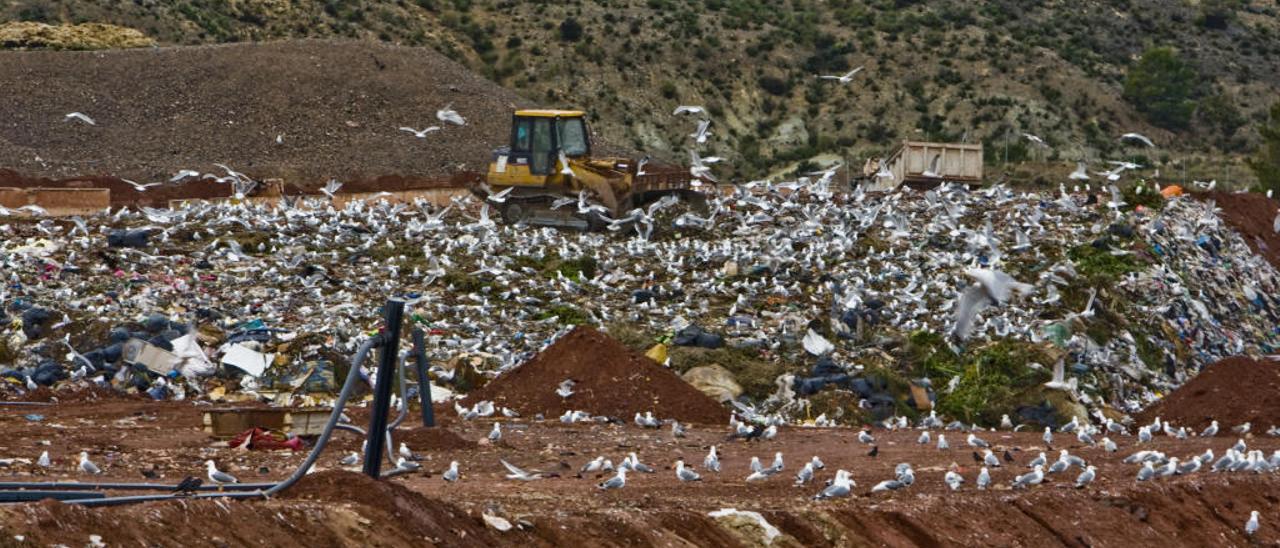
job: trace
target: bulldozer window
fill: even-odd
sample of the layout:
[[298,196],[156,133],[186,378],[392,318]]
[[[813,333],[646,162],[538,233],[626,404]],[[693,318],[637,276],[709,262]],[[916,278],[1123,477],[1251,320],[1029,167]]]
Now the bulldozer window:
[[559,142],[561,148],[567,156],[574,157],[587,155],[589,152],[586,134],[586,130],[584,122],[582,118],[560,119],[558,126],[559,130]]
[[552,120],[548,118],[538,118],[532,120],[533,124],[532,131],[531,170],[532,174],[544,175],[550,172],[553,148],[551,124]]
[[518,119],[515,124],[515,130],[512,145],[512,150],[516,152],[528,152],[530,149],[530,130],[531,120],[526,119]]

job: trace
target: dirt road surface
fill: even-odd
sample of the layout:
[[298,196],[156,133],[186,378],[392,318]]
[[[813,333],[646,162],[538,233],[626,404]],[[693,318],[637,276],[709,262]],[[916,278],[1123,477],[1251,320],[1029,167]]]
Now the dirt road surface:
[[[49,501],[0,507],[0,545],[18,536],[36,544],[82,545],[95,533],[110,545],[151,544],[168,546],[319,545],[749,545],[761,543],[763,530],[742,520],[713,519],[707,513],[724,508],[759,512],[779,533],[774,545],[887,545],[1114,546],[1168,539],[1182,545],[1216,546],[1249,545],[1242,529],[1250,510],[1262,511],[1264,526],[1256,541],[1276,543],[1280,483],[1274,475],[1200,473],[1143,483],[1135,482],[1136,467],[1119,461],[1136,450],[1134,437],[1121,438],[1117,454],[1079,445],[1073,436],[1058,434],[1052,449],[1046,449],[1039,433],[983,432],[1000,455],[1007,449],[1014,461],[991,471],[996,488],[978,492],[973,485],[978,470],[960,432],[944,432],[953,448],[945,451],[915,443],[919,432],[875,431],[879,453],[872,458],[852,428],[830,429],[782,428],[774,441],[726,441],[727,427],[692,427],[686,439],[674,439],[668,430],[644,430],[633,425],[579,424],[503,419],[504,438],[494,445],[482,440],[492,427],[491,420],[461,421],[440,408],[442,426],[436,430],[402,429],[395,435],[422,457],[422,471],[378,483],[340,467],[336,460],[361,446],[353,435],[338,433],[313,473],[282,497],[267,501],[169,501],[103,509],[86,509]],[[201,429],[201,405],[110,397],[98,400],[74,396],[51,408],[0,408],[0,458],[13,459],[2,471],[4,481],[86,481],[90,478],[76,471],[76,455],[84,449],[105,472],[94,480],[176,482],[186,475],[203,476],[203,460],[212,459],[247,483],[285,478],[303,459],[304,453],[244,451],[217,446]],[[1043,449],[1051,460],[1064,448],[1098,466],[1099,480],[1084,489],[1073,489],[1077,468],[1026,491],[1009,490],[1010,481]],[[795,472],[814,454],[826,462],[817,482],[833,477],[835,469],[849,470],[858,484],[852,499],[812,501],[821,484],[793,485]],[[579,467],[600,454],[618,463],[632,451],[657,472],[629,474],[625,489],[602,492],[596,486],[606,475],[578,475]],[[1162,436],[1143,446],[1186,459],[1211,447],[1219,456],[1237,439],[1223,436],[1182,441]],[[899,492],[870,494],[870,487],[891,476],[900,461],[914,465],[916,484]],[[785,471],[760,483],[745,483],[752,455],[769,465],[775,452],[784,453]],[[549,477],[529,483],[504,479],[500,458]],[[700,483],[676,481],[672,466],[681,456],[704,476]],[[950,492],[941,481],[946,468],[956,465],[967,481],[958,492]],[[721,453],[722,473],[702,471],[702,458],[713,443]],[[1248,444],[1269,454],[1280,446],[1280,439],[1253,436]],[[453,459],[460,462],[461,481],[449,485],[439,477]],[[516,527],[504,533],[484,524],[485,512],[504,518]],[[55,460],[49,469],[36,466],[34,460],[46,449]],[[355,423],[367,423],[367,413],[354,409]]]

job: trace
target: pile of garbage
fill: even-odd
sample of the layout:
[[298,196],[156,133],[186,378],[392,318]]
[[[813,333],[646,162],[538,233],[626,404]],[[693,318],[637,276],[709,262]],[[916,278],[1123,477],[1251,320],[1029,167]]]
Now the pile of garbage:
[[[988,421],[1004,412],[1049,422],[1068,414],[1133,413],[1223,357],[1270,353],[1280,345],[1280,276],[1224,224],[1211,204],[1184,197],[1165,201],[1154,192],[1019,191],[1003,186],[975,189],[949,184],[923,193],[906,188],[890,194],[834,191],[826,178],[778,185],[747,183],[730,195],[709,197],[705,211],[662,202],[601,234],[497,224],[491,205],[467,197],[444,209],[427,204],[351,203],[340,210],[312,197],[278,205],[192,204],[179,209],[122,209],[90,218],[10,220],[0,226],[4,332],[0,333],[0,376],[14,395],[42,385],[95,383],[163,398],[264,399],[282,403],[329,394],[348,354],[379,325],[379,306],[392,295],[414,300],[407,317],[428,333],[428,353],[439,381],[460,391],[475,390],[537,354],[576,325],[597,325],[641,352],[663,343],[655,360],[682,374],[699,367],[736,376],[738,386],[715,380],[716,397],[796,419],[812,418],[815,403],[836,391],[872,415],[923,413],[928,407],[969,421]],[[988,303],[963,330],[956,323],[965,292],[995,272],[1027,285],[1024,291]],[[539,379],[548,396],[564,379]]]

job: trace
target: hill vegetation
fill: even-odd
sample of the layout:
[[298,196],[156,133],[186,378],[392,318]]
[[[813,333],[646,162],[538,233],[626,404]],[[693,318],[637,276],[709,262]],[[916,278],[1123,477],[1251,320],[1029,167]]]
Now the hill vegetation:
[[[1124,153],[1116,137],[1127,131],[1143,132],[1162,145],[1149,159],[1156,162],[1189,153],[1241,156],[1254,153],[1262,142],[1258,132],[1280,85],[1280,23],[1275,2],[1232,0],[1085,0],[1069,3],[1016,0],[602,0],[517,2],[509,0],[294,0],[92,2],[87,0],[18,0],[0,8],[0,18],[57,23],[108,23],[136,29],[162,44],[203,44],[308,37],[344,37],[432,47],[539,104],[587,108],[598,130],[613,142],[672,158],[685,158],[693,123],[670,115],[676,104],[705,104],[713,121],[714,141],[704,153],[728,157],[740,176],[754,176],[816,158],[856,158],[882,152],[903,139],[985,141],[995,160],[1068,161]],[[1023,132],[1043,136],[1052,150],[1037,154],[1021,136]],[[820,74],[841,74],[865,66],[849,85],[816,78]]]

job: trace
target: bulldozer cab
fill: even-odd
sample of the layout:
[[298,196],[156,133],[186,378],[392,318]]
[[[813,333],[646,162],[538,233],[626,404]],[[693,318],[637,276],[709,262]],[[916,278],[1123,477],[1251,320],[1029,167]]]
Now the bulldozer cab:
[[514,112],[508,162],[517,166],[526,166],[530,174],[536,176],[548,176],[554,174],[560,150],[569,158],[589,157],[590,153],[590,142],[584,112],[578,111],[541,110],[522,110]]

